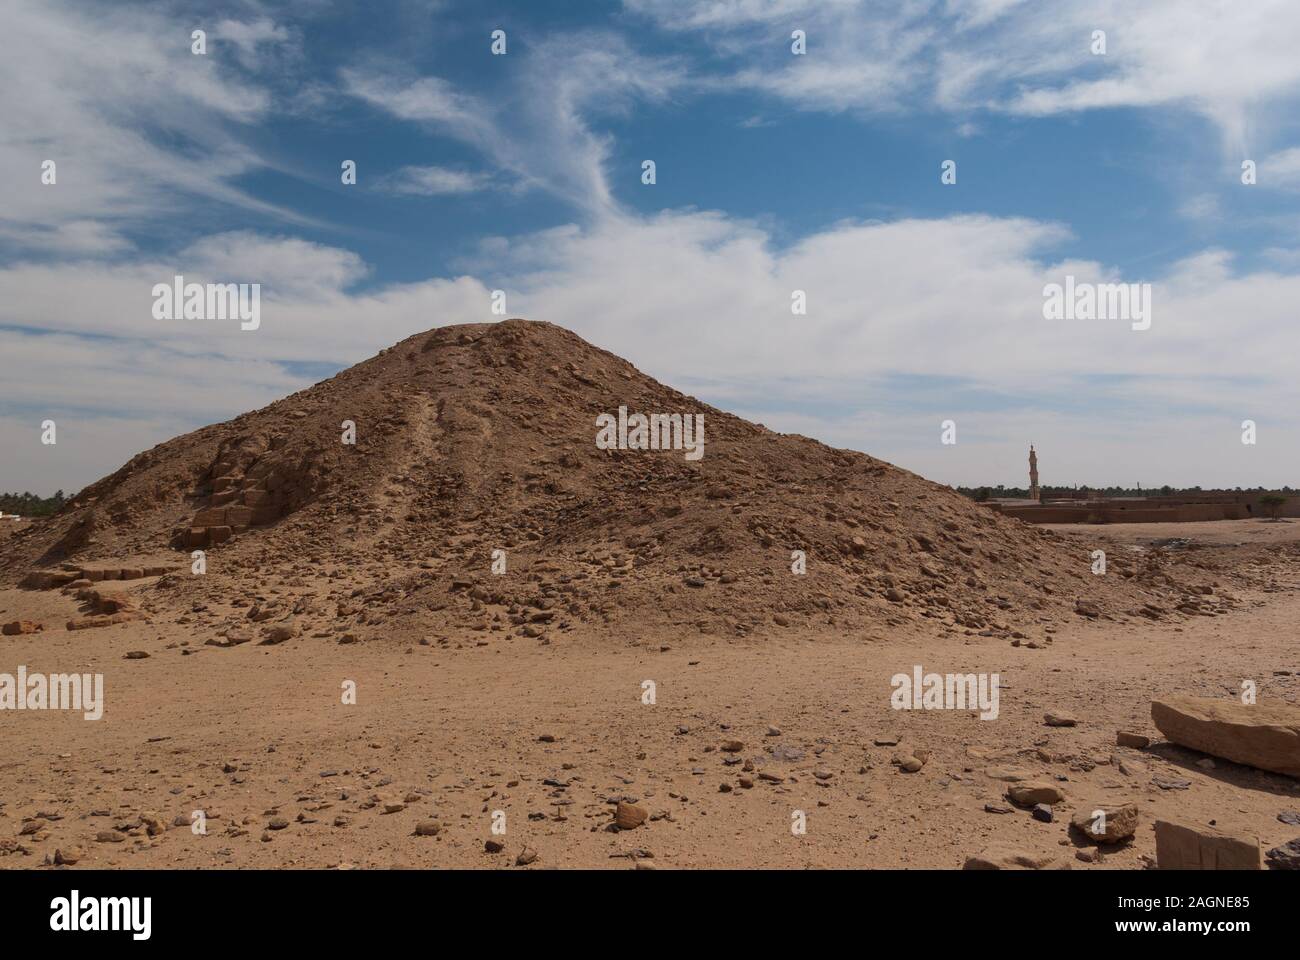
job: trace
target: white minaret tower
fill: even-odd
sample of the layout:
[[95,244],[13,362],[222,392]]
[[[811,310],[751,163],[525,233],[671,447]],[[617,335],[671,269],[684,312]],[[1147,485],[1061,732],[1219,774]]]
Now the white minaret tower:
[[1029,498],[1037,502],[1041,499],[1039,485],[1039,478],[1037,466],[1037,456],[1031,443],[1029,455]]

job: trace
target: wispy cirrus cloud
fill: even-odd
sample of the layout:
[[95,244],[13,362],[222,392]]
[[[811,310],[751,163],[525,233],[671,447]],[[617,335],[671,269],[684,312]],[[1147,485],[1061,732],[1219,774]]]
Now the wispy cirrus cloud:
[[225,19],[216,23],[212,32],[215,41],[229,43],[234,46],[241,64],[245,69],[256,71],[268,62],[284,55],[286,46],[292,44],[297,47],[294,31],[266,16],[250,20]]
[[1291,147],[1267,156],[1259,163],[1258,176],[1258,184],[1266,188],[1273,187],[1290,190],[1300,190],[1300,147]]
[[[1295,102],[1300,95],[1300,8],[1288,0],[1261,0],[1248,4],[1227,4],[1213,0],[1081,0],[1067,4],[1038,4],[1014,0],[983,0],[974,4],[952,0],[721,0],[700,4],[671,0],[624,0],[625,7],[667,31],[698,31],[730,65],[730,79],[809,110],[884,113],[931,108],[959,112],[985,109],[1025,116],[1045,116],[1119,107],[1176,109],[1206,116],[1219,126],[1230,149],[1244,152],[1261,111]],[[807,32],[807,55],[791,56],[790,35],[795,28]],[[1106,31],[1108,49],[1102,57],[1090,51],[1095,30]]]
[[592,117],[623,114],[636,103],[661,101],[684,83],[685,71],[671,59],[641,56],[621,36],[611,32],[592,32],[556,39],[541,37],[523,54],[519,80],[499,97],[490,100],[461,92],[443,78],[395,73],[379,64],[346,67],[340,74],[344,91],[400,119],[415,121],[476,148],[497,168],[526,188],[543,190],[592,215],[606,214],[616,207],[604,169],[613,141],[592,128]]
[[[259,198],[237,184],[240,178],[265,164],[240,134],[241,129],[266,119],[274,101],[270,89],[219,56],[191,54],[190,34],[196,23],[188,16],[154,6],[12,0],[4,13],[5,55],[0,58],[0,111],[0,241],[12,252],[31,248],[55,255],[115,254],[130,247],[129,233],[190,208],[199,198],[290,220],[301,219],[288,210]],[[226,20],[219,26],[241,56],[250,56],[280,41],[283,35],[269,20]],[[42,163],[54,161],[57,183],[42,185]]]
[[454,169],[433,165],[403,167],[378,179],[376,188],[382,191],[400,195],[431,196],[452,195],[472,193],[485,189],[492,183],[492,176],[481,172]]

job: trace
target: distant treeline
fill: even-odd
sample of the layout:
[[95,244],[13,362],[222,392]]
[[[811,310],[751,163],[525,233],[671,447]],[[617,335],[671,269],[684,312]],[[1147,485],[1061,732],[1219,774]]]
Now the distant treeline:
[[18,493],[0,493],[0,512],[30,517],[35,516],[48,516],[58,511],[65,503],[64,491],[58,490],[53,496],[44,498],[29,492]]
[[[1267,493],[1275,491],[1265,487],[1204,490],[1200,487],[1176,488],[1167,485],[1157,488],[1124,488],[1116,486],[1104,488],[1082,487],[1056,487],[1044,486],[1040,488],[1042,499],[1068,498],[1085,492],[1094,497],[1140,497],[1163,496],[1189,496],[1210,493]],[[1030,496],[1027,488],[998,486],[970,487],[957,486],[956,491],[976,501],[1001,498],[1014,499],[1026,499]],[[1292,495],[1296,492],[1287,485],[1279,491],[1284,495]]]

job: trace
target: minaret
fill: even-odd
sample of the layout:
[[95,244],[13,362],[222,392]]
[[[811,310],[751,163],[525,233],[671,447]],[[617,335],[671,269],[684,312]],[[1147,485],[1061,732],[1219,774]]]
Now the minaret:
[[1029,455],[1029,498],[1035,501],[1040,501],[1039,479],[1037,465],[1037,456],[1031,443]]

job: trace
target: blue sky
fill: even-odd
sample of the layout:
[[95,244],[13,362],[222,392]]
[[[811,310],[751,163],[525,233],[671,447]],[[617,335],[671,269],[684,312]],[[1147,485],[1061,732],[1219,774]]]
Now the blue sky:
[[[78,489],[168,436],[266,404],[429,326],[491,320],[490,291],[506,290],[509,314],[560,323],[675,386],[772,427],[863,450],[946,483],[1020,483],[1032,439],[1047,483],[1297,484],[1294,307],[1300,293],[1300,8],[1277,0],[1235,6],[1204,0],[1084,0],[1066,5],[1009,0],[629,0],[603,3],[283,2],[101,4],[20,0],[10,5],[0,87],[0,444],[13,453],[0,471],[0,488]],[[149,289],[178,272],[197,280],[264,284],[264,325],[259,331],[151,318]],[[1153,284],[1153,329],[1136,333],[1126,321],[1044,321],[1041,290],[1069,273],[1083,281]],[[57,449],[38,444],[45,417],[61,424]],[[943,419],[958,422],[958,444],[939,444]],[[790,314],[792,290],[807,292],[808,315]],[[1258,444],[1240,443],[1242,420],[1258,422]],[[341,161],[357,162],[357,184],[340,183]],[[491,55],[492,30],[506,31],[507,54]],[[206,30],[207,53],[190,53],[193,29]],[[957,162],[957,184],[939,182],[944,160]],[[1241,183],[1242,161],[1257,163],[1258,183]],[[39,181],[46,159],[57,161],[57,184]],[[643,160],[656,162],[657,183],[641,183]],[[805,31],[807,53],[791,53],[793,30]],[[1106,32],[1106,53],[1091,52],[1095,30]]]

